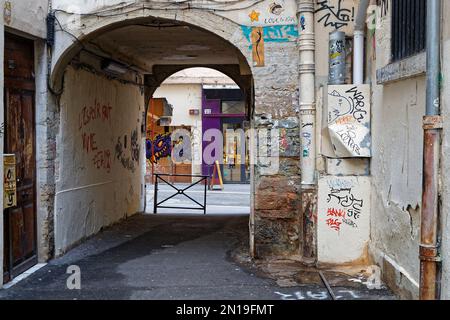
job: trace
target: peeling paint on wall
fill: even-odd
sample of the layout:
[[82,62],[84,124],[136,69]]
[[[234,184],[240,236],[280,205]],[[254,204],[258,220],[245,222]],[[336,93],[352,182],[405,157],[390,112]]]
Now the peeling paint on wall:
[[354,86],[352,85],[341,85],[337,86],[328,86],[328,98],[327,127],[330,140],[324,141],[322,151],[325,156],[332,158],[367,158],[371,157],[371,118],[370,95],[370,85],[364,85]]

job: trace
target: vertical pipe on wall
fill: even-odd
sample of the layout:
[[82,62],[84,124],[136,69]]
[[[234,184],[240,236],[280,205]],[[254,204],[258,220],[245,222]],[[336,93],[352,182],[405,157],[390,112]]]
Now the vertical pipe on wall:
[[353,73],[353,83],[359,85],[364,83],[364,61],[365,27],[366,23],[367,11],[371,0],[361,0],[359,6],[357,14],[355,21],[354,34],[354,42]]
[[364,83],[364,39],[365,41],[364,31],[354,30],[354,54],[353,61],[353,83],[356,85],[360,85]]
[[345,32],[339,31],[335,31],[330,33],[329,40],[329,84],[334,85],[340,85],[345,84],[346,80],[346,36]]
[[311,0],[297,0],[297,5],[299,25],[299,34],[298,45],[300,54],[299,71],[299,98],[300,130],[301,152],[300,158],[301,176],[301,202],[300,206],[302,238],[303,240],[299,249],[304,262],[312,263],[316,258],[316,226],[314,221],[311,217],[315,216],[317,200],[316,161],[316,138],[315,134],[316,128],[315,79],[315,24],[314,17],[315,1]]
[[316,124],[315,85],[315,52],[314,11],[314,0],[297,0],[299,27],[299,49],[300,53],[299,76],[299,95],[300,117],[301,151],[301,161],[302,189],[315,188],[316,182],[315,170],[316,152],[315,130]]
[[441,141],[442,119],[440,115],[440,60],[441,0],[427,0],[427,81],[426,104],[426,114],[424,118],[424,147],[423,170],[423,183],[421,229],[420,260],[420,300],[434,300],[439,298],[438,271],[440,261],[438,240],[439,234],[438,226],[439,212],[439,184],[438,179],[440,163],[440,149]]

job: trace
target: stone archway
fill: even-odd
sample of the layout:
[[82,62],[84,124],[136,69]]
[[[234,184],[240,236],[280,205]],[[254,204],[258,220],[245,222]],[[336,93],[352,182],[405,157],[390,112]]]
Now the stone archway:
[[[56,94],[78,83],[93,81],[89,87],[93,90],[104,90],[107,85],[87,76],[77,77],[77,70],[71,70],[72,83],[68,83],[66,74],[70,63],[80,59],[80,51],[91,42],[111,34],[118,30],[148,23],[172,24],[200,32],[225,44],[228,52],[233,52],[237,60],[232,63],[211,62],[205,61],[200,64],[193,63],[188,66],[209,66],[224,72],[249,91],[249,97],[254,97],[252,115],[252,127],[258,130],[271,130],[281,133],[270,143],[280,149],[277,172],[266,173],[264,164],[260,165],[258,159],[252,169],[252,215],[250,226],[252,243],[251,248],[254,256],[261,257],[272,255],[298,255],[301,235],[300,193],[299,195],[300,175],[298,163],[300,155],[300,141],[298,117],[297,80],[298,53],[296,47],[296,39],[283,38],[279,41],[272,41],[266,45],[266,56],[267,66],[263,68],[252,67],[252,57],[251,43],[246,35],[246,29],[236,23],[208,11],[188,10],[170,11],[144,9],[125,13],[120,10],[116,14],[101,18],[93,14],[84,14],[76,20],[80,24],[71,24],[71,20],[75,15],[65,12],[57,13],[57,25],[65,31],[56,31],[56,40],[51,62],[52,70],[50,78],[51,87]],[[81,206],[87,213],[81,215],[84,225],[72,227],[75,234],[68,239],[64,233],[69,232],[68,226],[79,221],[80,217],[67,220],[63,214],[64,204],[68,201],[75,207],[83,201],[83,196],[75,196],[73,200],[59,200],[58,195],[66,197],[71,191],[78,192],[82,186],[71,185],[59,176],[67,167],[71,154],[76,154],[75,149],[62,150],[61,146],[68,143],[72,145],[90,143],[89,139],[81,141],[69,140],[64,121],[80,114],[64,114],[69,108],[67,103],[77,99],[74,95],[59,100],[60,106],[54,109],[60,113],[59,132],[54,138],[57,142],[57,150],[55,154],[55,217],[56,255],[62,254],[74,244],[93,233],[97,232],[100,228],[133,213],[128,211],[115,214],[113,220],[97,214],[98,207],[92,199],[89,205]],[[173,64],[165,65],[153,64],[141,85],[145,92],[142,96],[151,96],[151,91],[169,75],[185,67]],[[107,179],[103,179],[79,184],[94,188],[101,188]],[[121,139],[122,147],[133,134],[134,131],[113,138]],[[120,165],[127,167],[127,159],[116,157]],[[257,149],[270,150],[270,146],[258,144]],[[135,117],[146,108],[144,99],[142,105]],[[119,143],[110,148],[113,152],[117,151]],[[270,159],[270,156],[262,156],[263,160]],[[82,95],[84,91],[80,89],[77,94]],[[96,226],[91,226],[91,220],[95,222]],[[75,171],[70,174],[77,176]],[[63,157],[67,153],[67,159]]]

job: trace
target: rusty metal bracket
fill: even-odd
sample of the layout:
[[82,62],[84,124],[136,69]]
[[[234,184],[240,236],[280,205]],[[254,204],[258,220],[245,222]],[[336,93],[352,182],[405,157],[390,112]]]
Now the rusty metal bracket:
[[441,116],[424,116],[423,121],[423,129],[426,130],[438,130],[443,129],[443,117]]
[[439,250],[437,247],[431,246],[420,245],[420,250],[419,248],[420,257],[419,255],[420,260],[424,261],[435,262],[441,262],[442,260],[439,254]]

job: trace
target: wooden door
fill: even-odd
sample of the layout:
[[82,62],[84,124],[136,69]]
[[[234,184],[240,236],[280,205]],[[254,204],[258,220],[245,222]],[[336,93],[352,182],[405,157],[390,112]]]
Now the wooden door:
[[5,91],[4,95],[5,109],[5,154],[14,154],[16,158],[17,192],[17,206],[5,210],[4,215],[5,237],[4,280],[8,281],[37,263],[35,186],[35,127],[34,123],[35,101],[34,62],[34,45],[33,41],[7,34],[5,38],[5,57],[4,61],[5,79]]

